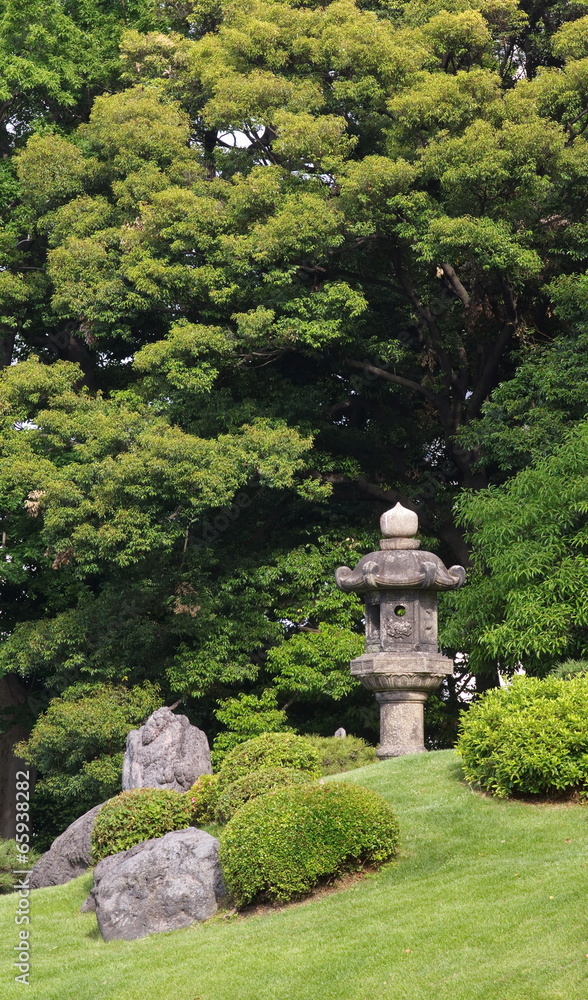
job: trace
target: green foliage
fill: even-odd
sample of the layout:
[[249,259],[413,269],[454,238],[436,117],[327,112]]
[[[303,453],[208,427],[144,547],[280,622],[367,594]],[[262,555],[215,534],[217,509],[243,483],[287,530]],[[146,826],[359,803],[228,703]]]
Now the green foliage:
[[462,759],[465,777],[498,797],[516,796],[563,795],[586,791],[588,784],[588,676],[579,675],[569,680],[551,678],[543,679],[518,677],[506,688],[489,691],[463,715],[457,747]]
[[588,621],[588,540],[586,532],[586,513],[588,509],[588,423],[579,422],[552,454],[521,471],[505,485],[462,496],[459,505],[460,515],[472,535],[474,566],[468,587],[450,601],[454,611],[443,630],[444,641],[454,649],[468,648],[470,665],[477,669],[490,662],[498,662],[504,672],[513,672],[521,663],[527,672],[542,676],[565,657],[583,659],[587,655],[586,628]]
[[192,810],[192,818],[191,825],[198,827],[212,823],[215,819],[215,813],[218,797],[218,774],[209,775],[205,774],[200,776],[186,794],[190,799]]
[[572,679],[578,676],[582,676],[588,674],[588,660],[567,660],[551,670],[549,676],[561,679]]
[[286,713],[277,706],[277,692],[268,688],[259,695],[241,693],[237,697],[225,699],[215,713],[217,719],[228,728],[215,739],[212,754],[212,761],[215,766],[221,765],[227,753],[237,746],[265,733],[272,732],[281,732],[288,729]]
[[218,798],[215,811],[215,818],[218,823],[227,823],[241,806],[249,800],[274,790],[300,784],[306,784],[312,779],[308,772],[285,767],[270,767],[266,766],[247,774],[224,787]]
[[185,829],[192,824],[192,804],[188,794],[162,789],[139,788],[123,792],[106,802],[98,813],[92,832],[92,858],[95,863],[112,854],[124,851],[145,840],[160,837],[171,831]]
[[[374,512],[399,500],[419,509],[422,527],[449,563],[468,561],[463,528],[454,521],[459,490],[495,484],[552,452],[586,410],[583,352],[588,263],[585,206],[588,155],[584,5],[462,2],[331,0],[322,3],[143,0],[62,4],[6,0],[0,7],[0,358],[1,367],[0,532],[2,540],[0,672],[16,672],[45,700],[71,683],[158,684],[169,703],[180,698],[214,741],[215,759],[261,731],[334,731],[330,719],[371,740],[377,733],[371,697],[349,678],[348,661],[361,646],[361,602],[333,587],[332,568],[357,559],[373,544]],[[501,605],[480,584],[475,602],[451,618],[445,645],[468,655],[472,670],[510,669],[523,654],[528,670],[548,670],[546,650],[514,652],[515,641],[480,642],[479,633],[501,619]],[[554,645],[554,657],[584,655],[576,638]],[[522,608],[523,645],[534,645]]]
[[[23,865],[22,859],[22,855],[18,853],[18,846],[15,839],[2,839],[0,842],[0,895],[14,891],[15,882],[23,877],[22,875],[16,875],[14,870],[21,870]],[[27,857],[27,867],[31,868],[38,859],[40,855],[34,850],[29,850]]]
[[263,795],[249,802],[240,809],[226,827],[221,840],[221,862],[227,887],[239,906],[257,899],[287,900],[309,891],[321,880],[369,865],[389,860],[396,852],[399,831],[395,815],[385,800],[370,790],[346,783],[332,783],[295,787]]
[[320,767],[322,775],[336,774],[375,763],[377,759],[374,748],[360,738],[348,735],[344,738],[308,735],[304,738],[317,750],[320,756]]
[[161,705],[161,693],[158,687],[148,682],[129,690],[122,686],[77,684],[69,688],[59,697],[52,700],[44,713],[38,719],[27,741],[18,744],[18,754],[39,772],[31,811],[38,844],[44,847],[71,822],[93,806],[116,794],[120,790],[123,758],[126,737],[130,729],[142,725],[148,716]]
[[320,759],[318,751],[304,738],[291,733],[266,733],[239,745],[229,752],[223,760],[219,774],[219,788],[222,790],[235,781],[261,768],[277,767],[303,771],[309,774],[309,779],[320,776]]

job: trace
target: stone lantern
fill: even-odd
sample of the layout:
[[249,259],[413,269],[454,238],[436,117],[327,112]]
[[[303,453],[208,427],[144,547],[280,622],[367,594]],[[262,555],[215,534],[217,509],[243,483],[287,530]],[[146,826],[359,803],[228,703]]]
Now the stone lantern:
[[415,538],[418,528],[418,515],[398,504],[381,516],[381,550],[365,555],[353,570],[343,566],[336,571],[336,583],[344,591],[364,594],[365,603],[366,653],[351,661],[351,673],[360,679],[366,688],[375,692],[380,706],[380,749],[376,752],[381,759],[424,751],[424,704],[429,693],[442,684],[443,677],[452,673],[453,661],[439,653],[437,641],[437,591],[460,587],[465,582],[465,568],[454,565],[448,570],[437,555],[420,550],[420,542]]

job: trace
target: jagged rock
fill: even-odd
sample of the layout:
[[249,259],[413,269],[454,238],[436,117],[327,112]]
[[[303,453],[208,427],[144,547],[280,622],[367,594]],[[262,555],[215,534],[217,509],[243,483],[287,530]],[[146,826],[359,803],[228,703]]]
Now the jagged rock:
[[97,813],[102,808],[102,802],[84,814],[72,823],[52,844],[49,850],[43,854],[32,869],[30,880],[30,889],[63,884],[85,872],[91,866],[91,833]]
[[176,715],[166,706],[154,712],[140,729],[131,731],[127,738],[123,767],[122,790],[144,787],[164,788],[182,792],[188,790],[200,775],[212,773],[209,745],[205,733],[191,724],[186,716]]
[[346,738],[347,734],[346,735],[346,731],[342,726],[335,731],[334,736],[338,738]]
[[191,827],[145,841],[128,850],[105,858],[97,866],[94,873],[94,883],[90,896],[83,907],[84,911],[95,909],[100,932],[105,940],[120,939],[131,940],[151,934],[180,928],[211,917],[222,903],[225,895],[218,855],[219,841],[204,831]]

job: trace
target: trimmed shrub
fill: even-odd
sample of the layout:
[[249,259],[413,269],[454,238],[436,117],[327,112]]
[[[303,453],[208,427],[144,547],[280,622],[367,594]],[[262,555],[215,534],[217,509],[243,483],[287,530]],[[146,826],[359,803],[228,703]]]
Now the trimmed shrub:
[[461,756],[466,778],[498,797],[570,794],[588,787],[588,676],[584,675],[568,680],[549,677],[543,680],[527,677],[518,677],[506,688],[489,691],[464,714],[456,749]]
[[215,812],[215,818],[218,823],[226,823],[244,803],[265,793],[294,785],[306,784],[312,779],[308,772],[280,767],[266,767],[253,772],[238,779],[227,786],[221,793],[218,799]]
[[[15,881],[19,880],[22,876],[15,874],[15,870],[23,868],[22,856],[18,851],[18,846],[15,839],[0,839],[0,894],[12,893],[15,889]],[[26,868],[31,868],[41,855],[34,850],[30,850],[26,856]]]
[[343,738],[314,736],[304,736],[310,744],[318,750],[322,775],[329,775],[344,772],[371,764],[376,763],[378,759],[374,747],[366,743],[363,739],[349,735]]
[[386,801],[373,791],[348,783],[333,782],[311,784],[279,790],[250,800],[232,817],[221,838],[221,863],[226,884],[237,906],[261,899],[284,901],[308,892],[320,881],[371,864],[385,861],[394,856],[398,842],[398,824],[394,813]]
[[103,805],[96,818],[92,833],[92,858],[95,863],[110,855],[126,850],[145,840],[162,836],[169,832],[186,828],[192,825],[192,804],[188,794],[170,790],[147,788],[138,788],[123,792],[111,799]]
[[267,733],[238,745],[225,756],[219,774],[219,788],[223,789],[236,780],[262,768],[269,767],[281,767],[308,772],[312,778],[320,777],[320,760],[318,751],[304,738],[288,732],[284,733]]
[[186,794],[190,799],[192,810],[192,825],[197,826],[208,824],[215,821],[215,811],[218,798],[218,775],[202,774]]

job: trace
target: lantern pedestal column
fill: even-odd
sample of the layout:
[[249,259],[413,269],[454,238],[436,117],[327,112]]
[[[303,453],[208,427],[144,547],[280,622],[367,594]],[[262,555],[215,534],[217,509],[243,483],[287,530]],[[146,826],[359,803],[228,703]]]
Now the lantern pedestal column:
[[374,692],[380,707],[380,746],[376,755],[382,760],[407,754],[425,752],[424,737],[424,705],[429,694],[440,686],[444,677],[452,672],[453,664],[451,659],[439,654],[425,654],[418,652],[411,655],[386,653],[366,654],[351,661],[351,673],[358,678],[367,689]]
[[378,759],[383,760],[407,754],[422,753],[426,751],[424,743],[424,705],[428,695],[423,691],[408,691],[393,690],[375,694],[380,707],[380,746],[377,751]]

